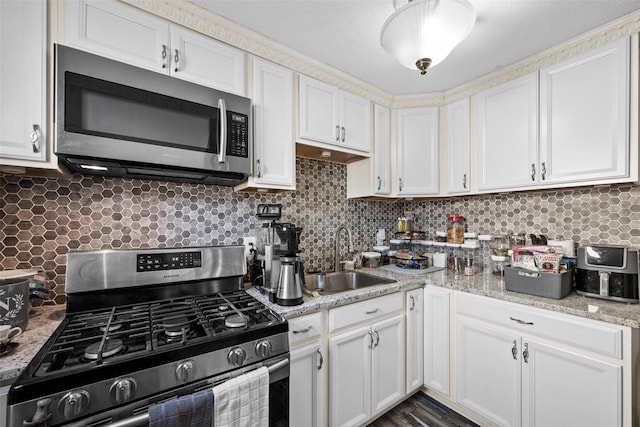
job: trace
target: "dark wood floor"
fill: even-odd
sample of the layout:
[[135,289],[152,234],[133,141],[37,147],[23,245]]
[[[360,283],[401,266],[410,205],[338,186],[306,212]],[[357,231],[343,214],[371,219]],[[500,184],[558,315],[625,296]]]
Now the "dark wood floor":
[[418,392],[385,414],[369,425],[369,427],[422,427],[426,426],[431,427],[479,427],[479,426],[461,415],[422,393]]

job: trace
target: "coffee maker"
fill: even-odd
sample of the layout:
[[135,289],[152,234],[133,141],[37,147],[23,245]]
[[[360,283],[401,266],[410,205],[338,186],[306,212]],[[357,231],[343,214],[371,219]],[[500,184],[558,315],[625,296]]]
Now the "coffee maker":
[[270,301],[284,306],[298,305],[303,303],[302,291],[304,284],[304,269],[299,257],[301,251],[299,247],[302,228],[297,227],[293,224],[277,222],[281,217],[282,204],[260,204],[257,209],[256,217],[263,221],[258,234],[257,250],[254,263],[254,283],[263,293],[268,295]]

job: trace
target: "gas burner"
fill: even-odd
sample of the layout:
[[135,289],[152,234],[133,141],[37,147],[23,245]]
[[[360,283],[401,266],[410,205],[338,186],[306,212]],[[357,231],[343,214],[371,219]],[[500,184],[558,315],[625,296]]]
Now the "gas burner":
[[[119,339],[108,339],[106,341],[101,354],[102,358],[107,358],[116,355],[125,350],[126,346],[124,346],[123,341]],[[100,348],[101,342],[97,342],[88,346],[85,350],[85,358],[89,360],[97,360],[100,355]]]
[[225,326],[229,328],[239,328],[246,327],[248,321],[247,317],[242,315],[236,314],[229,316],[225,318]]

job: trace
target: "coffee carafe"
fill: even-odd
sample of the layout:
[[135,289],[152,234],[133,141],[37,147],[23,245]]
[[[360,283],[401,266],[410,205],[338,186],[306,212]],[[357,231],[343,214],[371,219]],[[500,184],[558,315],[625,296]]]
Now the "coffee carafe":
[[302,289],[303,285],[303,276],[301,264],[298,257],[282,257],[281,262],[279,278],[276,295],[273,302],[277,304],[287,306],[298,305],[303,303]]

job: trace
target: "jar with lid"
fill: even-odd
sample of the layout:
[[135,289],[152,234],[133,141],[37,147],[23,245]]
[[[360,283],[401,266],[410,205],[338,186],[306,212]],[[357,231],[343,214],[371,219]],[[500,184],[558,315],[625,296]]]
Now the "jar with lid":
[[492,256],[491,256],[493,267],[493,274],[499,276],[504,276],[504,269],[510,262],[509,252],[510,246],[509,236],[506,234],[496,234],[493,241],[492,248]]
[[464,243],[465,222],[465,218],[463,216],[455,215],[450,215],[447,220],[447,243],[451,243],[460,244]]

